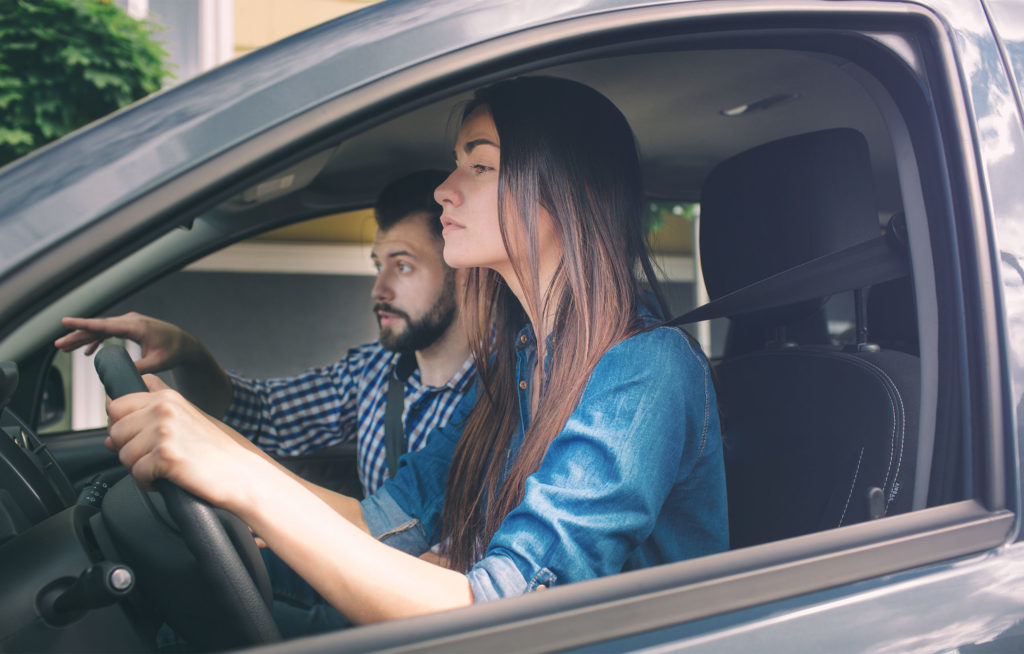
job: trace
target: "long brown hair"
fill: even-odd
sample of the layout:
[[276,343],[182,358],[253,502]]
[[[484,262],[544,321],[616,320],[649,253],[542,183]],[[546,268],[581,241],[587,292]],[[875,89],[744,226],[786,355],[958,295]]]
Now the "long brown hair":
[[[636,316],[643,297],[634,272],[642,269],[666,314],[647,252],[640,171],[634,136],[621,112],[602,94],[577,82],[547,77],[525,77],[501,82],[480,90],[463,112],[463,120],[477,107],[486,106],[493,117],[500,143],[498,218],[504,244],[538,330],[543,330],[543,316],[553,316],[554,347],[545,354],[546,333],[536,333],[540,361],[549,356],[536,407],[515,463],[504,477],[505,453],[518,426],[513,335],[525,322],[525,311],[502,278],[491,269],[470,269],[463,308],[481,383],[477,403],[467,419],[449,470],[442,519],[445,553],[452,569],[466,571],[476,562],[508,513],[522,501],[526,478],[538,469],[549,447],[577,405],[594,367],[609,348],[641,329]],[[550,213],[563,255],[545,297],[539,285],[538,208]]]

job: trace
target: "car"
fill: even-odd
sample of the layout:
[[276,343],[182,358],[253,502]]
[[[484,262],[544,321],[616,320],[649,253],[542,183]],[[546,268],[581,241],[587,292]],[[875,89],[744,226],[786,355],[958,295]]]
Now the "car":
[[[0,404],[4,409],[0,464],[0,650],[57,652],[149,650],[164,619],[228,633],[196,644],[204,648],[302,652],[339,651],[1018,651],[1024,648],[1024,547],[1021,540],[1024,378],[1024,11],[1014,0],[544,0],[393,0],[358,11],[267,47],[116,113],[0,170]],[[160,501],[139,493],[102,446],[103,428],[40,435],[39,426],[62,407],[52,365],[62,315],[102,315],[203,257],[268,230],[318,216],[367,208],[385,182],[412,169],[450,167],[452,109],[483,84],[523,74],[557,75],[591,84],[619,106],[637,134],[647,196],[653,203],[700,203],[698,256],[710,302],[678,309],[680,325],[719,320],[712,353],[723,417],[732,547],[726,552],[432,615],[279,643],[261,624],[260,564],[249,559],[243,590],[218,576],[252,554],[251,538],[224,516],[237,549],[200,567],[184,552]],[[120,582],[97,590],[95,579],[116,569]]]

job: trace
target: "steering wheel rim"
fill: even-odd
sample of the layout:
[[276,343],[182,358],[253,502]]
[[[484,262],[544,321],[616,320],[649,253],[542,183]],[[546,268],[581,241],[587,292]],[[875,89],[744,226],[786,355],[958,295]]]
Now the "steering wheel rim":
[[[222,590],[222,607],[227,622],[225,631],[233,636],[233,646],[278,642],[282,638],[271,613],[269,593],[261,591],[261,584],[269,592],[269,581],[261,561],[253,572],[262,577],[262,584],[255,581],[221,520],[233,520],[247,530],[238,518],[225,511],[217,512],[209,504],[166,479],[157,479],[153,485],[162,497],[168,513],[176,524],[182,541],[198,562],[201,575]],[[95,356],[95,367],[108,394],[112,399],[131,392],[149,392],[124,347],[107,345]],[[151,514],[156,511],[151,503],[145,502],[147,509]]]

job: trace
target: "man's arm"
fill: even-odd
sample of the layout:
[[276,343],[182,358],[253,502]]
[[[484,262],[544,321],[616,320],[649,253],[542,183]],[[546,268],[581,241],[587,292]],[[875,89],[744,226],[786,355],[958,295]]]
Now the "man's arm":
[[133,312],[112,318],[87,319],[67,317],[62,320],[62,325],[74,331],[54,341],[55,347],[67,352],[86,346],[86,354],[92,354],[107,337],[119,337],[138,342],[142,348],[142,358],[134,364],[141,373],[152,373],[173,369],[175,381],[183,395],[210,415],[219,418],[224,416],[232,400],[233,389],[229,376],[200,341],[192,335],[175,325]]

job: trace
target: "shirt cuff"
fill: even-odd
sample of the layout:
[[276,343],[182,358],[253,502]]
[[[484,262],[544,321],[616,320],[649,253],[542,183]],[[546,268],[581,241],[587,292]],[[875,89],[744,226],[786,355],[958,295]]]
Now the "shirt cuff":
[[552,572],[545,568],[540,569],[534,577],[528,582],[512,559],[502,554],[490,554],[475,564],[467,574],[475,602],[484,602],[502,598],[516,596],[546,588],[554,584],[556,577]]
[[409,554],[417,556],[429,550],[430,545],[427,541],[425,532],[420,521],[406,513],[391,496],[386,486],[361,502],[362,516],[372,536],[386,544]]

